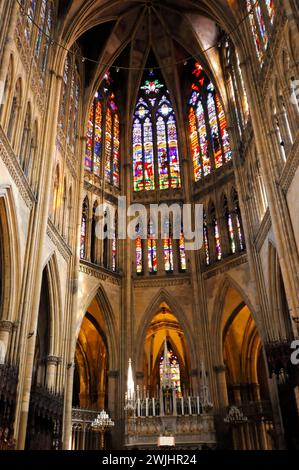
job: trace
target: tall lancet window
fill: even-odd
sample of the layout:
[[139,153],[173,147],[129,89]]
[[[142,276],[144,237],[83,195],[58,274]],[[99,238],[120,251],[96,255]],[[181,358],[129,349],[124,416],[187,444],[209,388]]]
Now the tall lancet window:
[[97,176],[103,178],[106,182],[116,187],[120,187],[120,127],[119,112],[115,100],[115,96],[110,87],[111,81],[110,74],[106,73],[104,81],[99,90],[95,95],[90,107],[88,118],[86,136],[85,169]]
[[195,68],[193,72],[195,76],[191,87],[192,93],[189,102],[189,133],[193,166],[194,178],[196,182],[209,175],[212,171],[218,169],[231,160],[232,155],[227,127],[227,123],[222,103],[216,89],[207,76],[199,63],[195,63]]
[[274,0],[246,0],[247,8],[250,26],[255,45],[256,51],[260,62],[262,62],[264,57],[264,52],[267,47],[269,43],[269,30],[273,24],[275,15],[275,9]]
[[181,188],[181,183],[177,127],[173,108],[170,99],[169,92],[159,80],[154,78],[153,74],[150,75],[141,88],[134,114],[132,139],[133,163],[133,170],[134,190],[137,191],[161,189],[159,190]]
[[164,345],[163,354],[161,354],[160,359],[160,386],[164,388],[172,388],[177,390],[178,395],[182,394],[181,393],[181,381],[180,368],[179,361],[177,355],[173,351],[165,338]]

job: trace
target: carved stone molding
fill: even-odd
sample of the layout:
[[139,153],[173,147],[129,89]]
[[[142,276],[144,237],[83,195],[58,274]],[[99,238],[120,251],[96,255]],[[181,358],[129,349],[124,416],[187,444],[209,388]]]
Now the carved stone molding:
[[168,287],[180,285],[191,285],[191,280],[189,275],[187,276],[182,276],[178,277],[164,277],[146,278],[146,277],[138,279],[134,279],[134,287],[138,288],[149,287]]
[[48,221],[47,234],[60,253],[66,261],[68,261],[72,255],[72,251],[71,250],[51,220],[52,219],[48,219]]
[[106,281],[112,284],[117,285],[121,285],[121,275],[117,273],[108,272],[104,267],[98,266],[92,264],[86,261],[82,260],[80,262],[79,271],[90,276],[92,276],[103,281]]
[[10,332],[12,330],[13,324],[11,321],[5,320],[1,320],[0,323],[0,329],[1,331],[5,331]]
[[297,136],[296,140],[288,157],[279,182],[284,192],[287,193],[288,190],[291,185],[292,182],[299,165],[299,135],[297,132]]
[[8,140],[1,126],[0,127],[0,157],[6,166],[22,197],[28,208],[31,209],[33,206],[33,204],[36,200],[34,195],[31,189],[27,179],[12,149]]
[[228,259],[224,260],[215,266],[216,265],[214,265],[209,268],[203,274],[203,279],[206,280],[219,274],[224,273],[230,270],[243,264],[247,263],[248,259],[247,260],[247,255],[248,254],[244,253],[243,254],[239,254],[235,259],[235,257]]
[[46,359],[47,364],[50,365],[56,365],[60,362],[59,361],[60,358],[56,356],[48,356]]

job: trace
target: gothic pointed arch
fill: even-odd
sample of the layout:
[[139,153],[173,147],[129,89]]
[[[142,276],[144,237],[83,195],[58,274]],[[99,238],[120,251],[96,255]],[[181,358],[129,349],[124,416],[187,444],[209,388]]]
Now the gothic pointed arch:
[[[136,337],[137,338],[134,349],[134,356],[136,359],[136,370],[142,370],[143,347],[147,331],[153,318],[163,303],[167,305],[172,313],[178,320],[186,337],[186,342],[189,348],[191,361],[191,367],[196,367],[196,348],[192,336],[190,324],[179,302],[165,289],[161,289],[151,301],[144,313],[140,322],[140,325],[137,332]],[[137,369],[139,365],[140,369]]]

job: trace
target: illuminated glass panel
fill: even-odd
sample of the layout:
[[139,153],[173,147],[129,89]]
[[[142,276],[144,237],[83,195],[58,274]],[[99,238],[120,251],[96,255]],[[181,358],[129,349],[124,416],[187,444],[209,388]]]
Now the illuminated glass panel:
[[211,173],[211,164],[209,156],[208,144],[206,124],[205,119],[203,106],[201,100],[199,100],[197,106],[196,112],[198,125],[199,138],[203,167],[203,171],[204,177]]
[[114,119],[113,140],[113,184],[118,187],[119,187],[119,168],[120,152],[119,131],[119,119],[117,114],[115,114]]
[[244,250],[244,242],[242,232],[240,220],[238,212],[238,210],[236,210],[236,221],[238,233],[238,235],[240,247],[241,250]]
[[[181,396],[181,385],[180,368],[178,358],[170,348],[168,348],[168,352],[167,352],[169,368],[170,370],[166,372],[170,372],[170,378],[172,383],[172,387],[176,389],[179,397]],[[164,363],[164,356],[163,354],[160,358],[160,383],[162,383],[165,368]]]
[[260,31],[261,33],[265,48],[267,47],[268,41],[268,36],[265,23],[264,18],[259,1],[256,1],[255,4],[256,14]]
[[106,113],[106,123],[105,144],[105,180],[108,182],[112,181],[111,180],[111,165],[112,143],[112,115],[111,110],[108,106]]
[[199,142],[198,138],[197,125],[195,113],[193,107],[190,107],[189,114],[189,135],[191,143],[191,148],[193,165],[194,175],[195,181],[199,181],[201,179],[202,175],[200,156]]
[[78,118],[79,104],[79,92],[80,90],[78,80],[78,76],[77,78],[75,88],[74,108],[73,117],[73,123],[72,121],[73,128],[72,133],[73,137],[72,142],[72,148],[74,151],[77,135]]
[[69,58],[67,55],[65,62],[63,78],[62,90],[60,106],[59,115],[59,124],[61,128],[65,128],[66,107],[67,96],[68,86],[69,73],[70,67]]
[[219,136],[217,117],[215,105],[214,94],[210,92],[208,95],[207,104],[211,134],[212,143],[214,155],[215,167],[216,169],[222,166],[223,162],[223,158],[221,144]]
[[164,246],[164,255],[165,271],[168,272],[172,272],[173,270],[173,246],[172,237],[168,237],[170,238],[164,238],[163,244]]
[[180,188],[180,174],[179,159],[178,152],[177,133],[175,120],[172,114],[168,119],[167,123],[168,143],[168,155],[170,170],[170,184],[171,188]]
[[143,128],[144,154],[144,184],[146,190],[151,190],[155,189],[154,168],[154,160],[153,141],[152,124],[149,118],[146,118],[144,122]]
[[137,274],[141,274],[143,270],[142,253],[142,241],[140,237],[137,237],[135,241],[136,247],[136,270]]
[[140,121],[136,118],[133,125],[133,154],[134,188],[135,191],[139,191],[144,189],[143,180],[143,169],[142,146],[142,127]]
[[227,123],[224,111],[218,95],[216,93],[216,103],[219,122],[220,127],[220,131],[222,142],[225,162],[227,162],[231,160],[232,156],[230,145],[229,137],[227,129]]
[[86,134],[87,141],[86,145],[85,162],[85,167],[86,169],[91,171],[92,169],[93,149],[93,134],[94,124],[93,126],[94,118],[94,102],[91,106],[89,116],[87,127],[87,136]]
[[206,216],[204,214],[203,232],[204,240],[205,258],[206,264],[209,265],[210,263],[210,254],[209,250],[208,233],[208,229],[206,220]]
[[69,143],[71,142],[73,138],[72,134],[73,126],[72,118],[74,110],[74,102],[75,94],[76,78],[75,71],[73,71],[71,81],[70,93],[69,98],[69,105],[68,122],[67,141]]
[[266,0],[266,4],[269,16],[271,23],[273,23],[275,15],[275,9],[274,0]]
[[220,261],[222,258],[222,251],[221,247],[220,238],[219,232],[217,219],[215,218],[213,221],[214,230],[215,244],[217,256],[217,259]]
[[247,9],[249,13],[249,19],[253,37],[258,58],[259,58],[260,62],[262,61],[263,55],[263,51],[262,46],[258,32],[257,27],[255,20],[254,13],[254,9],[252,5],[251,0],[247,0]]
[[82,215],[81,226],[81,230],[80,249],[80,256],[83,260],[85,258],[86,236],[87,221],[86,214],[84,213]]
[[38,58],[40,53],[43,37],[43,32],[45,27],[46,11],[47,4],[47,0],[42,0],[40,11],[40,15],[39,28],[37,35],[36,45],[35,52],[35,57]]
[[180,265],[180,270],[182,271],[186,271],[187,267],[186,261],[185,244],[185,240],[183,232],[181,232],[179,243],[179,247]]
[[230,214],[228,214],[227,218],[228,230],[230,246],[231,252],[234,253],[236,252],[236,247],[234,233],[232,221],[232,218]]
[[51,29],[52,31],[53,12],[52,3],[48,2],[48,7],[47,18],[45,28],[46,37],[44,40],[44,48],[43,48],[41,64],[42,72],[45,72],[47,63],[48,55],[50,41]]
[[116,271],[117,253],[117,243],[116,234],[114,230],[112,241],[112,270],[115,271]]
[[156,126],[157,130],[157,147],[158,157],[159,177],[160,189],[169,189],[169,165],[167,151],[166,132],[166,128],[164,119],[160,115],[157,120]]
[[156,273],[157,271],[157,245],[156,234],[155,236],[152,220],[149,224],[148,243],[148,268],[150,273]]
[[27,12],[27,15],[25,19],[25,33],[26,39],[30,42],[33,26],[33,22],[35,18],[36,8],[37,3],[36,0],[29,0]]
[[101,153],[102,131],[102,103],[97,98],[96,101],[95,109],[94,126],[94,145],[93,166],[93,170],[96,175],[100,176],[100,159]]

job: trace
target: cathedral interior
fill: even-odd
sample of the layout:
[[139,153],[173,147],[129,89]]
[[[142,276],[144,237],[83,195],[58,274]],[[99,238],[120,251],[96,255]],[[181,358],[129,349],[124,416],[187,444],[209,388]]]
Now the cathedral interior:
[[[157,449],[160,436],[174,438],[177,449],[274,450],[299,448],[299,353],[299,272],[299,4],[295,0],[7,0],[0,4],[0,450],[25,450]],[[166,231],[150,218],[150,207],[156,204],[202,207],[201,249],[188,249],[183,225],[178,238],[174,236],[171,216]],[[125,199],[128,207],[134,204],[145,209],[145,217],[136,225],[134,239],[119,235],[119,201]],[[102,229],[108,236],[100,238],[97,231],[101,209],[108,223]]]

